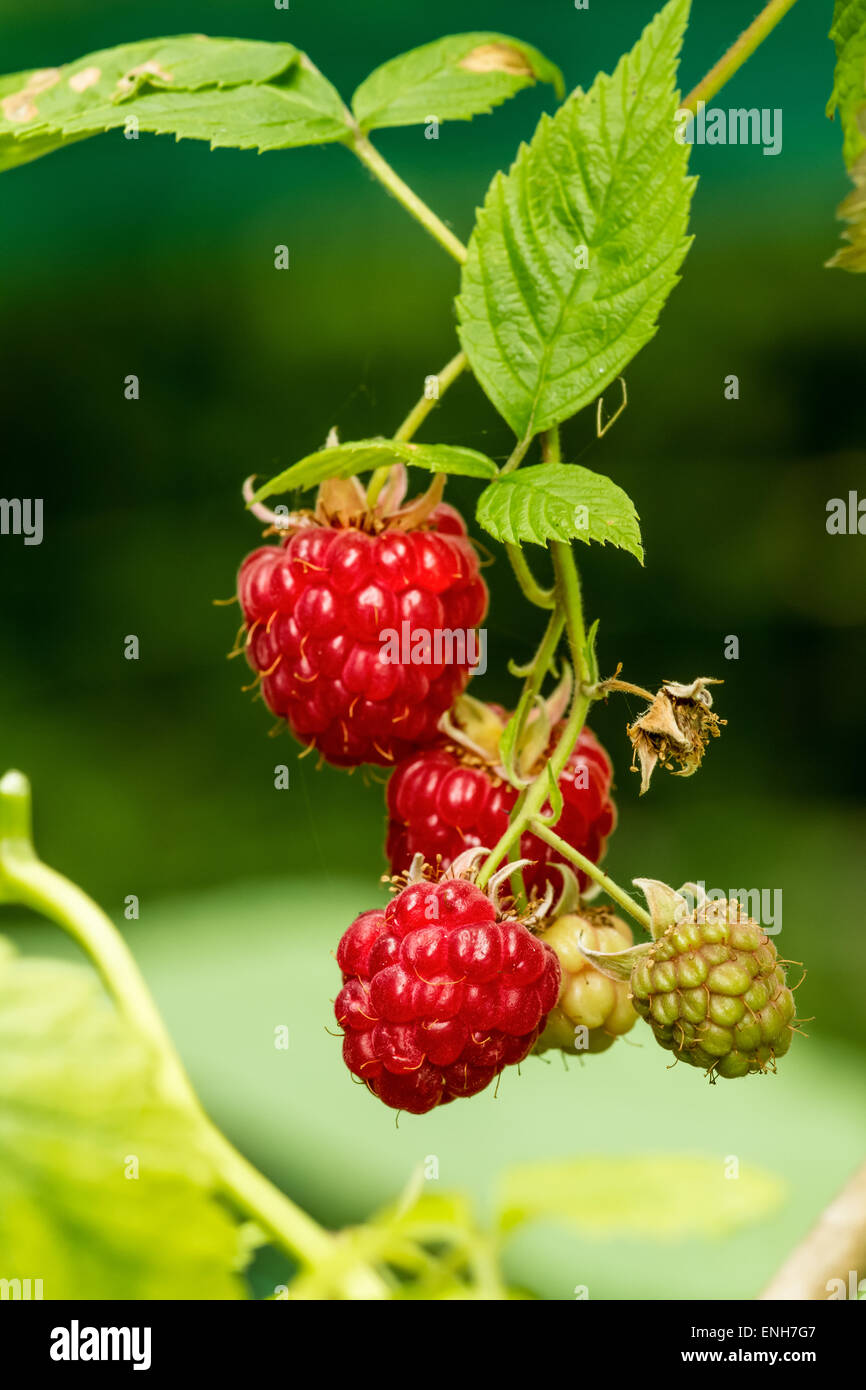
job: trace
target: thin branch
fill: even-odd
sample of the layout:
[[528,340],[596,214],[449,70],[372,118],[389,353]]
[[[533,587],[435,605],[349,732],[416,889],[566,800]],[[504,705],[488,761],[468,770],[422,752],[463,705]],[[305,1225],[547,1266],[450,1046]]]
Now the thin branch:
[[759,1296],[760,1300],[819,1301],[828,1299],[833,1289],[833,1281],[842,1281],[845,1297],[849,1296],[849,1279],[853,1271],[855,1286],[866,1272],[866,1163],[864,1163],[824,1211],[815,1225],[800,1245],[794,1250]]
[[596,864],[565,841],[550,827],[537,820],[531,823],[532,833],[543,840],[553,848],[564,858],[592,879],[616,902],[636,920],[647,932],[652,933],[652,923],[649,913],[642,907]]
[[438,386],[438,395],[431,397],[423,394],[396,432],[395,439],[405,441],[412,439],[417,430],[438,403],[442,396],[467,367],[468,360],[464,352],[460,350],[436,375]]
[[456,261],[461,264],[465,263],[467,251],[464,245],[396,172],[387,162],[364,135],[358,132],[349,147],[377,179]]
[[524,595],[534,606],[545,609],[552,609],[555,605],[555,594],[553,588],[545,589],[534,576],[522,549],[518,545],[506,543],[506,552],[517,580]]
[[517,442],[510,456],[500,471],[500,475],[504,475],[513,471],[519,467],[529,448],[532,443],[534,436],[530,433],[528,433]]
[[681,109],[697,113],[698,101],[709,101],[741,67],[794,5],[797,0],[771,0],[763,10],[684,100],[681,104]]
[[[410,441],[420,426],[438,403],[441,397],[468,366],[468,360],[465,353],[460,351],[435,375],[438,382],[438,394],[432,398],[425,394],[418,400],[395,433],[394,438],[404,442]],[[372,508],[390,475],[392,465],[386,464],[374,470],[367,488],[366,498],[367,506]]]

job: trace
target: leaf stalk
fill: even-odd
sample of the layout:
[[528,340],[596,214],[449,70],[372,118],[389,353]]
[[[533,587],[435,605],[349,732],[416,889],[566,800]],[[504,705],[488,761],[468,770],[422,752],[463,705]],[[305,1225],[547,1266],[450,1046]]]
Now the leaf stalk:
[[349,146],[361,161],[376,178],[455,260],[462,265],[467,258],[467,249],[445,224],[396,172],[362,132],[356,131]]
[[708,101],[714,97],[747,60],[793,7],[797,0],[771,0],[762,11],[681,103],[681,109],[697,113],[698,101]]

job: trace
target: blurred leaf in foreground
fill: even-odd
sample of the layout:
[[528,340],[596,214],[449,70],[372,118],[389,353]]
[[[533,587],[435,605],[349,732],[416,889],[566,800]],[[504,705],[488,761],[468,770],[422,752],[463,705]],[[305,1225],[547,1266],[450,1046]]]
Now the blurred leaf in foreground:
[[41,1280],[44,1299],[235,1299],[244,1297],[243,1281],[233,1272],[242,1262],[242,1238],[227,1210],[213,1198],[209,1167],[198,1158],[190,1122],[163,1099],[149,1052],[133,1036],[103,994],[90,969],[49,959],[18,957],[6,941],[0,940],[0,1245],[0,1278]]
[[735,1176],[727,1176],[726,1161],[719,1158],[659,1155],[635,1158],[608,1157],[536,1162],[515,1166],[505,1173],[500,1191],[499,1222],[506,1233],[524,1222],[540,1219],[560,1220],[588,1235],[622,1235],[672,1239],[721,1235],[771,1214],[780,1206],[784,1193],[783,1182],[765,1171],[740,1165]]

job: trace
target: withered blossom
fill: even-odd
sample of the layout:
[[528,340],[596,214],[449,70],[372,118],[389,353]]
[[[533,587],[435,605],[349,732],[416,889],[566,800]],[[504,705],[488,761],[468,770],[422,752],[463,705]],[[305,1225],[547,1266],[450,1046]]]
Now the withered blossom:
[[676,776],[692,776],[699,767],[709,740],[719,736],[720,726],[726,722],[712,712],[712,695],[706,686],[723,682],[701,676],[688,685],[674,682],[665,682],[644,713],[627,730],[633,749],[632,770],[637,770],[635,760],[640,764],[642,796],[648,788],[652,774],[658,764],[664,765]]

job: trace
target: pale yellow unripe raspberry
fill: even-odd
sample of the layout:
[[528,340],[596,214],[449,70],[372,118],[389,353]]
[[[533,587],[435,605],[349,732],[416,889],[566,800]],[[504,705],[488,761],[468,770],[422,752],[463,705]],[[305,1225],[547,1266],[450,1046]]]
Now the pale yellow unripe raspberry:
[[554,1048],[575,1054],[604,1051],[621,1035],[629,1031],[636,1021],[637,1015],[630,1002],[628,981],[615,981],[600,973],[583,954],[581,947],[606,953],[622,951],[633,944],[630,927],[605,907],[559,917],[539,938],[553,948],[560,962],[562,980],[558,1004],[551,1012],[536,1048],[539,1052]]

